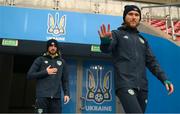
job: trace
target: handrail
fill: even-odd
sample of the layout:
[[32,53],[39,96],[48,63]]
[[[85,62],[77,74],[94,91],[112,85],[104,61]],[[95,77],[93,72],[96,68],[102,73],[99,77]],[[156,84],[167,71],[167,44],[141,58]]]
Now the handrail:
[[141,7],[141,11],[143,8],[151,8],[164,7],[172,7],[170,6],[180,7],[180,3],[175,3],[177,4],[167,4],[159,5],[149,6],[145,6]]
[[[176,34],[175,33],[173,20],[174,20],[172,16],[172,7],[176,7],[180,8],[180,3],[176,4],[169,4],[159,5],[149,6],[145,6],[141,7],[141,10],[148,8],[150,8],[152,11],[153,8],[168,7],[169,8],[168,11],[168,15],[167,13],[163,19],[164,20],[166,20],[166,33],[168,34],[167,28],[168,30],[167,25],[167,20],[170,20],[171,25],[172,39],[175,40],[176,40]],[[149,15],[148,16],[146,12],[146,17],[147,15],[149,19],[146,20],[151,20],[152,19],[152,15],[150,14],[149,13],[149,11],[148,13]]]

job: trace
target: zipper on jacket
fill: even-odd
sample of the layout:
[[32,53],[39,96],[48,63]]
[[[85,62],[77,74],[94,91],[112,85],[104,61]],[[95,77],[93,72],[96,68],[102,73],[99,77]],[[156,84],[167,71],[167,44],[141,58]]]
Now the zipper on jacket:
[[[134,41],[135,45],[134,43],[135,47],[135,64],[138,64],[139,59],[138,56],[139,58],[137,50],[139,50],[136,48],[138,48],[137,44],[138,46],[137,40],[138,40],[136,36],[137,36],[135,33]],[[138,90],[140,90],[139,83],[139,74],[140,73],[136,72],[136,85]],[[137,70],[137,67],[136,68]]]

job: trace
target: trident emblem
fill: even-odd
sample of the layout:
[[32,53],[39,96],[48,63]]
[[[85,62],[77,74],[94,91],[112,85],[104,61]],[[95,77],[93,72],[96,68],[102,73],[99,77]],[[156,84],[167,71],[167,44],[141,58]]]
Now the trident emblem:
[[[102,66],[96,65],[98,66],[92,66],[89,70],[88,68],[86,75],[87,73],[87,79],[86,83],[87,93],[86,98],[87,96],[87,100],[93,101],[97,103],[104,103],[102,102],[111,100],[112,97],[111,92],[111,83],[112,71],[108,71],[104,73],[104,68]],[[96,76],[96,81],[95,79]]]
[[48,34],[52,34],[54,36],[64,35],[65,33],[66,20],[66,16],[64,14],[60,19],[59,17],[59,13],[56,13],[55,15],[55,19],[51,14],[48,14],[48,21],[47,26],[48,24],[47,32]]

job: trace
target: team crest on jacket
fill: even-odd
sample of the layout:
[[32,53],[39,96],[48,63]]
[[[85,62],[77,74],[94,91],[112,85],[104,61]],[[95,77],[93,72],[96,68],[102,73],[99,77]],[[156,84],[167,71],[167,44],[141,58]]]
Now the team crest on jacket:
[[57,61],[57,63],[60,67],[62,65],[62,61]]
[[126,39],[130,38],[126,35],[124,36],[122,37]]
[[140,41],[143,45],[145,42],[140,36],[139,38]]
[[49,61],[44,61],[45,64],[49,63],[47,62]]
[[128,92],[130,95],[134,95],[135,94],[134,91],[135,90],[129,89],[128,88]]

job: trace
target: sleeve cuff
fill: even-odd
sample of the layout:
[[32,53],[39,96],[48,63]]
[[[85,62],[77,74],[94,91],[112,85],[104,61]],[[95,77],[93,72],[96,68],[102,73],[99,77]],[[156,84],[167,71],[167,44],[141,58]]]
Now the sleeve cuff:
[[101,38],[101,44],[109,44],[110,43],[112,39],[111,39],[108,37],[103,37],[105,38]]

